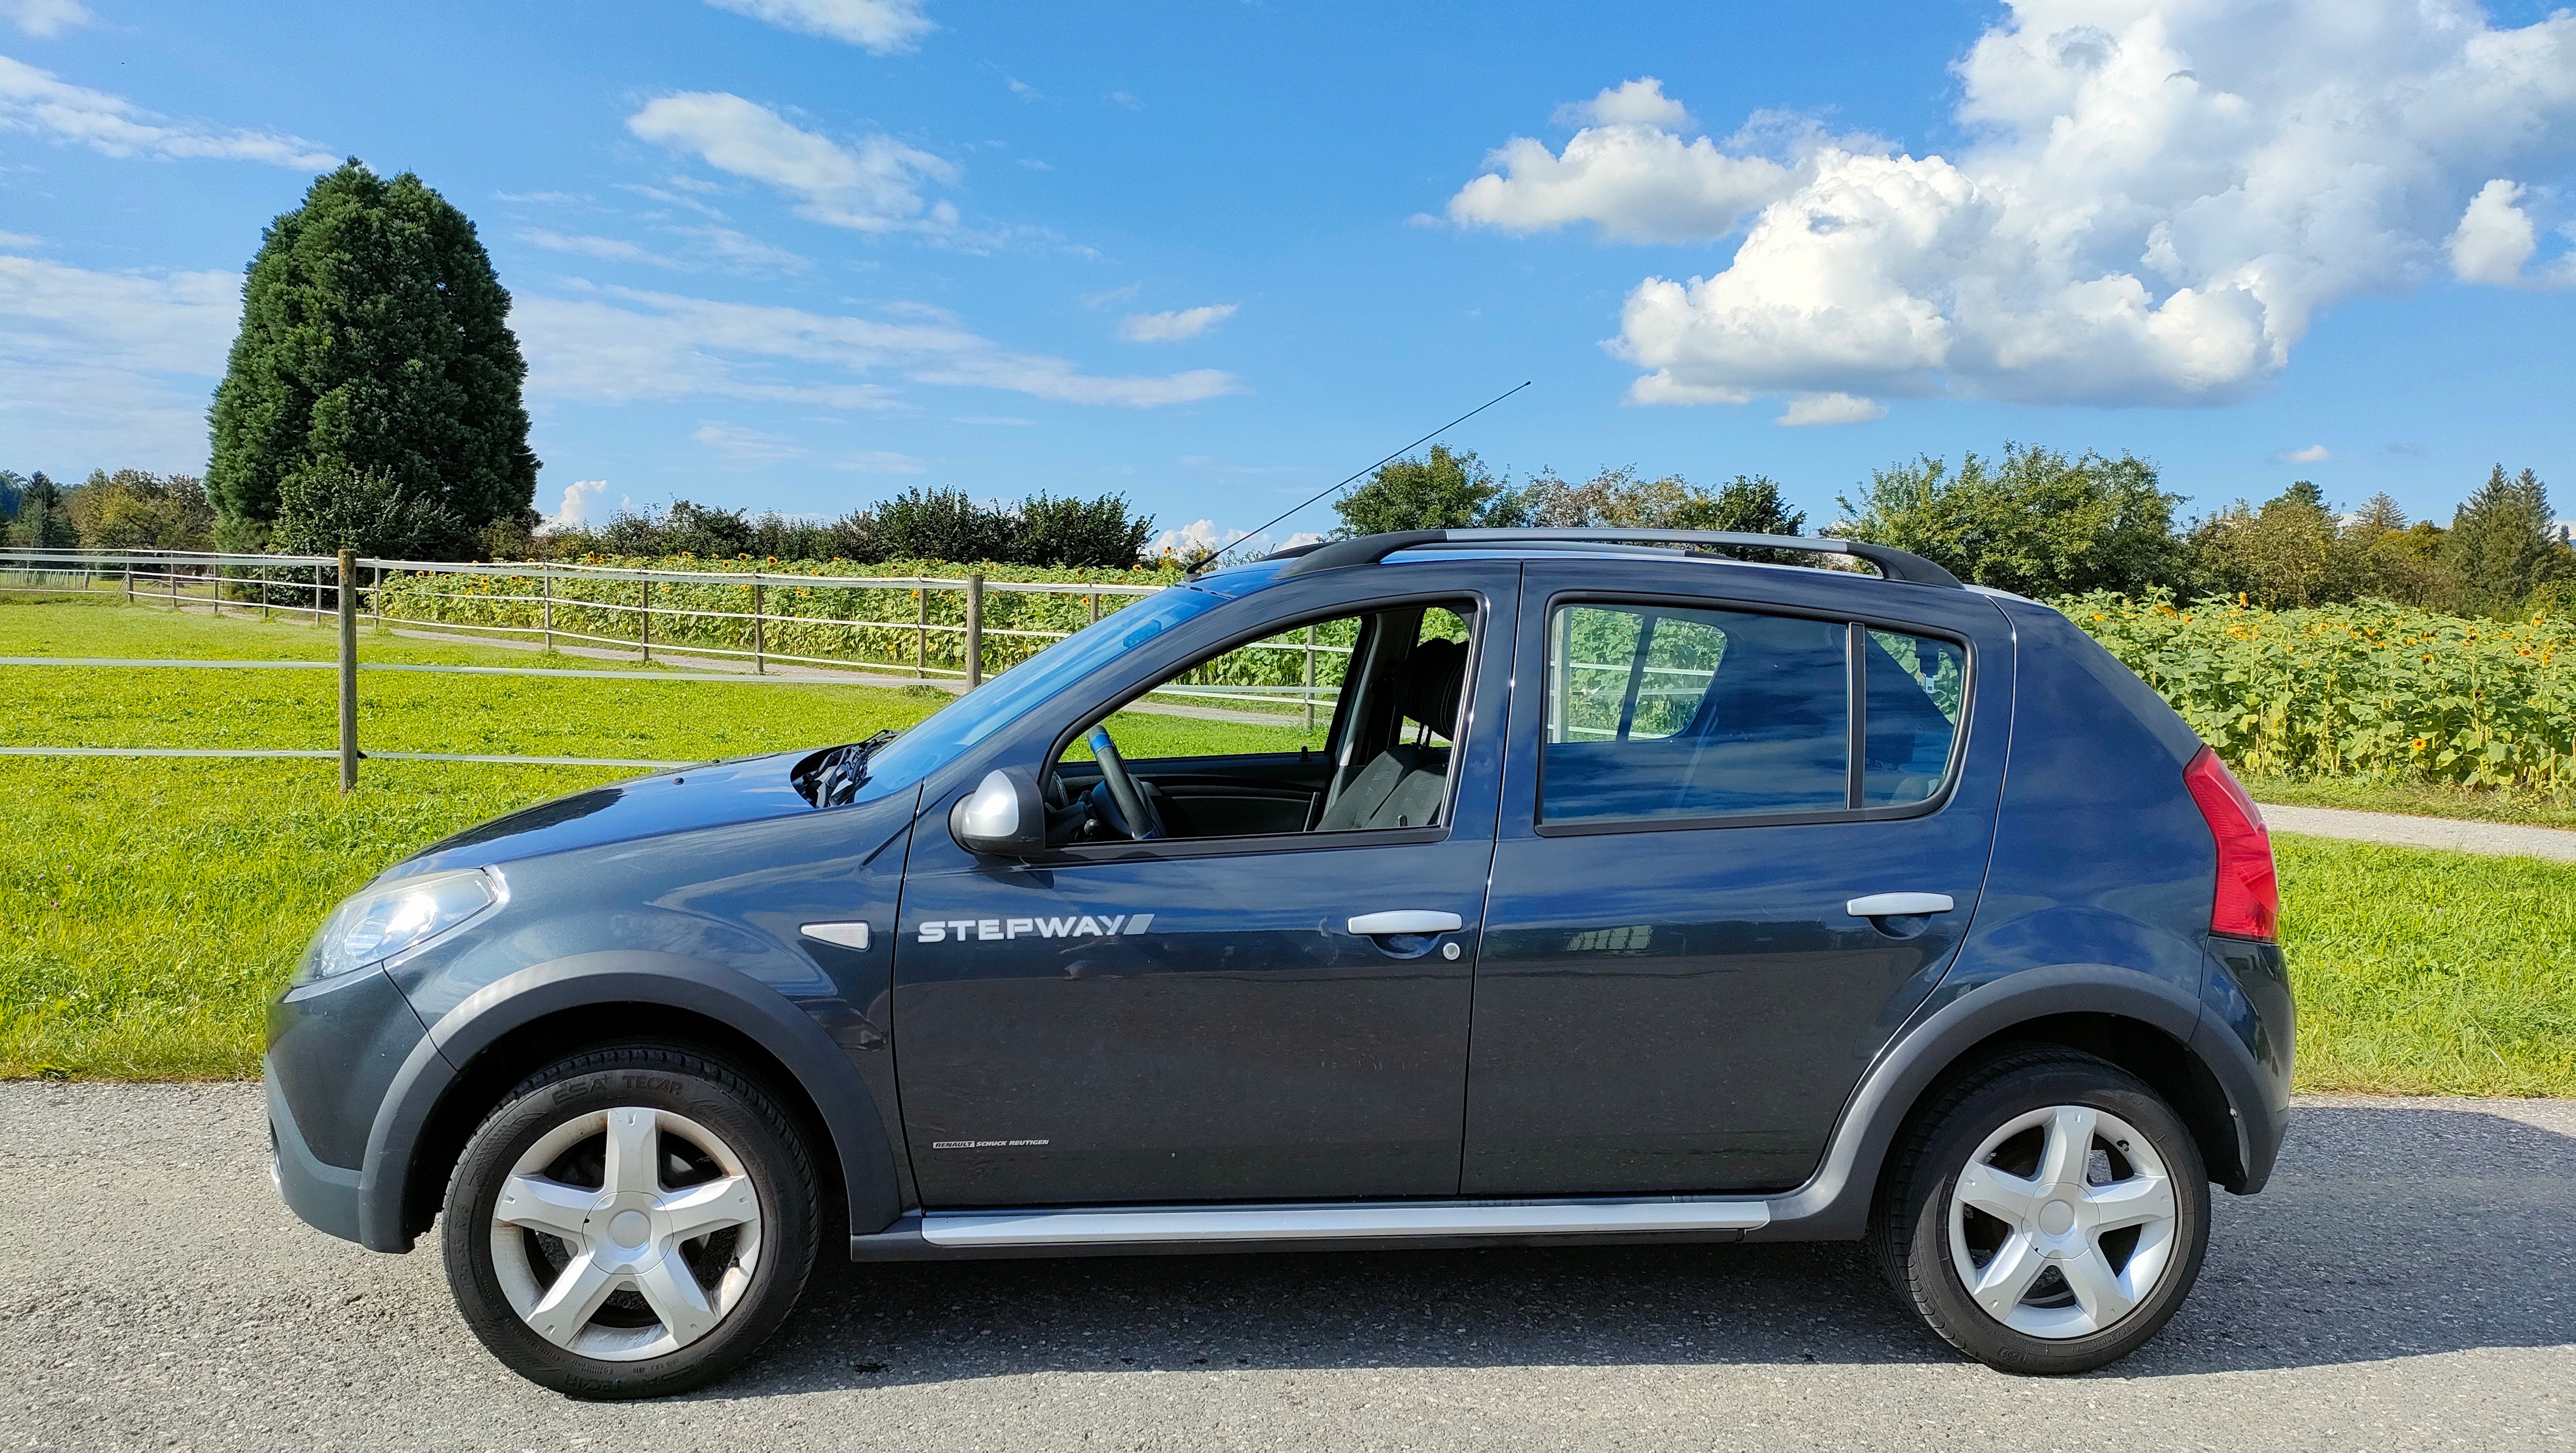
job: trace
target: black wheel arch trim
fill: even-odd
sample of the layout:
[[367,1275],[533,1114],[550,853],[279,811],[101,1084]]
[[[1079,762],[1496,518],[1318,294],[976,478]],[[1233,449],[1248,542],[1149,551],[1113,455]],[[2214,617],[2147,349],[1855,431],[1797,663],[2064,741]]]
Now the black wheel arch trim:
[[475,1056],[513,1030],[558,1011],[607,1004],[642,1004],[701,1015],[745,1036],[777,1059],[812,1101],[830,1137],[846,1191],[851,1228],[883,1229],[901,1214],[896,1157],[871,1093],[858,1070],[815,1019],[772,987],[728,967],[680,955],[650,951],[606,951],[573,955],[515,972],[482,988],[440,1018],[396,1073],[373,1122],[358,1183],[358,1241],[373,1250],[407,1252],[415,1239],[405,1222],[409,1181],[423,1132]]
[[2235,1036],[2209,1020],[2196,997],[2137,970],[2102,964],[2069,964],[2018,971],[1963,993],[1902,1032],[1854,1090],[1818,1170],[1797,1190],[1770,1198],[1771,1222],[1746,1234],[1748,1240],[1857,1238],[1866,1230],[1883,1164],[1901,1126],[1926,1091],[1972,1047],[2022,1024],[2068,1014],[2102,1014],[2144,1022],[2170,1036],[2188,1059],[2209,1072],[2228,1101],[2242,1175],[2221,1183],[2242,1194],[2261,1189],[2281,1139],[2252,1055]]

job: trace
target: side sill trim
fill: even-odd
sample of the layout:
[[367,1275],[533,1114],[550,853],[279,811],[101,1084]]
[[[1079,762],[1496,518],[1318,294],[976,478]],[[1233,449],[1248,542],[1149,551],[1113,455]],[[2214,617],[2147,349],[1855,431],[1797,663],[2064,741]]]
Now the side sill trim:
[[1294,1205],[933,1212],[922,1217],[921,1236],[929,1245],[952,1248],[1296,1241],[1426,1237],[1539,1235],[1753,1229],[1770,1223],[1768,1202],[1760,1199],[1663,1199],[1361,1203]]

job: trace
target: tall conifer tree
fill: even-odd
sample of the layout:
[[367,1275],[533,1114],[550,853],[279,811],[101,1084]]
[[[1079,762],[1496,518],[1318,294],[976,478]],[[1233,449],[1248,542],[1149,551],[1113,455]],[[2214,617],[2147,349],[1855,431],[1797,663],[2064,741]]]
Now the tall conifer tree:
[[529,421],[520,396],[526,365],[507,320],[510,302],[469,219],[410,172],[386,181],[354,158],[314,182],[301,206],[271,223],[246,278],[242,324],[212,406],[213,452],[207,482],[232,544],[264,539],[281,509],[281,485],[288,481],[389,480],[408,499],[443,508],[466,529],[529,515],[539,462],[527,447]]

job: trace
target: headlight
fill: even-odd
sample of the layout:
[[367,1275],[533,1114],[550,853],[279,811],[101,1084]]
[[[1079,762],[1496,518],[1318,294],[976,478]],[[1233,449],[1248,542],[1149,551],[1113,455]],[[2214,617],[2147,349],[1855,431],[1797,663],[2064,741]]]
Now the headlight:
[[343,902],[325,921],[306,952],[301,966],[303,978],[326,978],[363,968],[421,948],[505,900],[505,886],[497,875],[481,868],[408,877],[365,889]]

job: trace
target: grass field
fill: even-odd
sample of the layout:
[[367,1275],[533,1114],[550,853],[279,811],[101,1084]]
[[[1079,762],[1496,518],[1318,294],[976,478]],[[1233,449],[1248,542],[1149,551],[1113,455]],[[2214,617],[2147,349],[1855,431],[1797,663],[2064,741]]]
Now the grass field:
[[[263,1005],[330,904],[383,867],[444,834],[512,808],[625,774],[616,770],[369,762],[357,793],[341,798],[331,762],[0,759],[0,790],[14,809],[0,829],[0,1076],[183,1077],[255,1074]],[[2284,933],[2301,1004],[2300,1084],[2313,1090],[2576,1095],[2576,866],[2283,837]],[[843,741],[918,719],[947,698],[938,690],[374,674],[363,677],[362,740],[383,749],[692,759]],[[328,747],[337,738],[330,673],[0,667],[0,744]],[[327,629],[82,604],[0,607],[0,655],[328,658]],[[1286,729],[1129,713],[1112,726],[1138,757],[1297,741]],[[596,667],[591,661],[368,635],[367,660]]]

